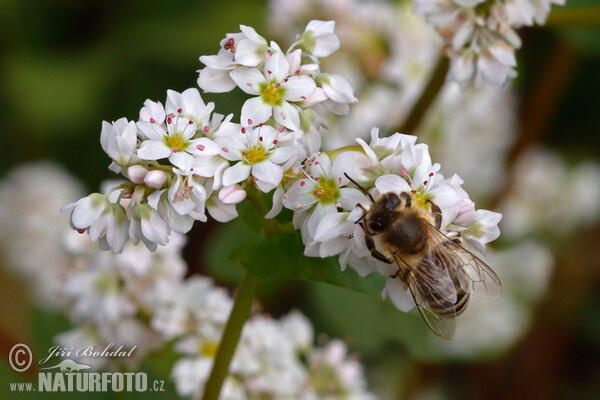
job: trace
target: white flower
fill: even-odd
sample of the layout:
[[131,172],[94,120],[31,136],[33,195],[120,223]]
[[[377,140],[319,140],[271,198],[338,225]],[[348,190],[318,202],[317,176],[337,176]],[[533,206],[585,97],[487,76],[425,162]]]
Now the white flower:
[[350,399],[375,400],[374,396],[366,391],[366,382],[362,365],[358,361],[348,357],[346,345],[341,340],[333,340],[324,347],[319,349],[314,349],[308,356],[308,364],[311,381],[317,394],[326,398],[337,398],[342,397]]
[[70,220],[71,227],[81,233],[90,228],[91,225],[97,221],[109,205],[108,200],[104,194],[94,193],[81,199],[74,203],[71,203],[63,207],[62,211],[72,210]]
[[157,248],[157,244],[164,245],[168,242],[168,232],[166,223],[161,217],[156,210],[155,210],[147,204],[137,204],[131,211],[131,222],[129,228],[129,235],[135,245],[141,240],[151,251],[155,251]]
[[148,139],[142,142],[137,152],[139,157],[144,160],[156,160],[167,158],[175,166],[184,170],[188,170],[192,168],[194,161],[194,156],[211,156],[219,153],[219,148],[210,139],[202,137],[198,138],[194,138],[197,128],[197,126],[195,122],[186,118],[175,116],[167,116],[167,131],[159,125],[143,121],[138,122],[138,127]]
[[223,186],[229,186],[247,179],[251,174],[256,180],[257,186],[263,191],[268,192],[277,186],[282,180],[284,170],[288,168],[302,152],[300,146],[280,144],[278,140],[278,132],[270,126],[263,126],[255,128],[242,128],[233,135],[217,138],[216,142],[221,146],[221,155],[228,160],[238,162],[223,171]]
[[168,193],[168,197],[169,201],[177,213],[183,216],[190,215],[196,219],[206,221],[204,214],[204,206],[207,196],[206,189],[202,186],[202,182],[200,182],[199,177],[194,175],[191,171],[185,171],[174,169],[176,177],[175,181],[171,183]]
[[258,68],[238,67],[231,72],[231,76],[240,89],[249,94],[259,96],[247,100],[242,107],[241,116],[241,123],[245,126],[255,126],[266,122],[271,116],[279,124],[293,130],[299,129],[300,121],[298,109],[290,103],[306,100],[315,90],[316,85],[313,79],[305,75],[300,76],[294,75],[295,71],[290,71],[290,64],[283,52],[276,52],[266,61],[262,72]]
[[[344,173],[352,175],[352,166],[347,164],[341,159],[336,158],[332,164],[327,154],[320,154],[312,158],[303,178],[298,179],[287,191],[283,198],[283,203],[286,208],[296,211],[308,211],[310,215],[306,220],[307,233],[313,238],[316,233],[317,225],[326,214],[337,213],[339,209],[350,210],[354,209],[357,203],[365,202],[366,198],[358,189],[351,187],[345,187],[349,182]],[[304,222],[304,214],[298,213],[299,217],[294,222],[297,227]]]
[[297,40],[298,46],[304,50],[318,57],[326,57],[337,51],[340,46],[339,38],[334,34],[335,25],[335,21],[326,21],[312,20],[307,25],[304,32]]
[[181,93],[171,90],[167,90],[167,100],[165,108],[168,117],[173,118],[179,116],[187,119],[193,121],[199,129],[201,134],[209,131],[209,125],[211,114],[215,106],[212,102],[206,105],[200,95],[199,91],[195,88],[190,88]]
[[111,124],[103,120],[100,142],[103,149],[117,165],[110,168],[115,172],[120,172],[121,168],[126,166],[135,153],[137,141],[137,129],[133,121],[128,122],[124,117]]
[[207,92],[228,92],[235,88],[236,84],[230,75],[231,70],[241,65],[245,66],[254,67],[263,62],[269,49],[266,40],[256,33],[253,28],[242,25],[239,26],[242,32],[233,34],[229,33],[225,37],[220,44],[221,47],[217,55],[207,56],[201,56],[200,61],[207,66],[199,71],[198,86]]

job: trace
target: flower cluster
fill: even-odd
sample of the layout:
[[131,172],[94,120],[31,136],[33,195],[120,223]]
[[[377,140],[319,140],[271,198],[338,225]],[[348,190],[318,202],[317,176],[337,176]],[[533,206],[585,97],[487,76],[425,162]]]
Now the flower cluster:
[[199,84],[204,91],[225,92],[237,87],[253,96],[242,106],[240,123],[232,122],[233,114],[225,116],[214,112],[215,103],[205,103],[197,89],[191,88],[181,92],[168,90],[165,104],[147,99],[136,122],[123,118],[111,123],[103,122],[100,145],[112,160],[109,169],[127,178],[103,193],[94,193],[64,208],[71,211],[71,227],[82,233],[87,231],[92,241],[99,241],[101,248],[121,252],[129,238],[136,245],[140,240],[151,250],[167,243],[171,232],[187,233],[195,221],[207,221],[206,211],[218,221],[227,222],[237,216],[236,205],[245,199],[247,185],[254,185],[264,192],[269,192],[280,185],[285,171],[320,147],[320,129],[327,124],[312,108],[319,106],[340,114],[347,112],[349,103],[356,102],[352,88],[344,77],[320,71],[319,57],[325,57],[337,50],[340,42],[334,32],[335,22],[312,21],[285,54],[275,42],[269,43],[252,28],[241,25],[241,33],[227,34],[217,55],[199,57],[206,67],[200,71]]
[[[397,133],[387,138],[378,138],[378,129],[373,129],[370,145],[360,139],[356,139],[362,147],[361,151],[343,151],[330,155],[324,153],[311,156],[297,174],[299,178],[288,183],[283,198],[283,205],[294,211],[294,226],[301,230],[303,241],[306,247],[305,255],[323,257],[338,255],[343,270],[348,264],[362,276],[377,272],[388,277],[398,271],[396,266],[379,261],[372,256],[366,246],[364,231],[356,222],[371,205],[371,201],[348,180],[347,176],[354,180],[375,198],[381,194],[405,192],[409,194],[413,204],[431,213],[432,201],[440,208],[442,216],[441,231],[451,237],[459,237],[474,251],[485,254],[485,245],[499,236],[498,224],[501,218],[500,214],[486,210],[476,210],[474,203],[461,187],[463,181],[457,174],[447,179],[439,173],[440,164],[433,164],[426,144],[416,143],[416,137]],[[415,306],[410,293],[401,280],[389,278],[382,295],[388,296],[399,309],[406,311]]]
[[352,106],[352,112],[342,118],[329,118],[330,131],[323,137],[322,151],[346,145],[359,135],[367,134],[374,125],[386,131],[392,131],[402,124],[422,91],[440,54],[442,43],[438,36],[422,18],[413,14],[411,2],[366,1],[358,0],[270,0],[269,29],[279,37],[289,38],[294,29],[300,29],[313,18],[326,18],[336,20],[336,31],[343,45],[340,50],[325,60],[328,68],[343,71],[355,89],[360,102]]
[[516,76],[515,66],[516,66],[515,50],[521,47],[521,41],[514,28],[545,23],[552,4],[564,5],[565,0],[511,0],[507,1],[459,0],[415,0],[415,13],[424,15],[429,23],[434,26],[447,45],[452,58],[448,78],[458,82],[463,88],[473,82],[477,87],[484,81],[495,86],[500,86],[507,80]]
[[[172,369],[171,376],[180,395],[185,396],[201,393],[213,363],[233,302],[227,290],[215,286],[211,279],[197,276],[185,279],[187,267],[180,254],[185,241],[183,235],[173,234],[169,243],[150,253],[143,245],[126,244],[120,254],[102,251],[85,236],[77,234],[64,225],[65,215],[58,212],[65,199],[80,191],[79,183],[64,171],[52,164],[24,166],[10,173],[0,184],[0,219],[2,225],[14,228],[2,243],[3,265],[14,267],[14,272],[25,277],[25,282],[37,295],[38,304],[66,314],[75,327],[55,337],[55,342],[67,348],[119,349],[129,353],[129,357],[96,357],[71,354],[80,362],[91,366],[96,370],[136,370],[143,359],[151,352],[164,351],[171,341],[179,358]],[[326,341],[315,347],[313,329],[308,319],[296,310],[278,320],[255,312],[244,329],[222,396],[227,399],[288,398],[310,400],[345,397],[365,400],[375,398],[367,391],[363,366],[354,355],[348,353],[345,343],[339,340]],[[37,190],[45,185],[52,187],[42,201],[35,202]],[[56,224],[39,223],[55,220]]]
[[[244,328],[221,393],[221,398],[232,399],[278,398],[301,399],[340,398],[373,399],[367,391],[362,365],[352,357],[348,357],[346,346],[342,341],[334,340],[321,347],[314,347],[313,329],[308,320],[297,311],[293,311],[278,321],[266,315],[256,315],[249,319]],[[215,288],[210,280],[205,278],[194,278],[189,281],[179,300],[161,310],[153,321],[153,325],[168,337],[176,337],[175,350],[183,355],[174,365],[172,375],[178,394],[183,397],[201,397],[210,372],[232,301],[222,289]]]

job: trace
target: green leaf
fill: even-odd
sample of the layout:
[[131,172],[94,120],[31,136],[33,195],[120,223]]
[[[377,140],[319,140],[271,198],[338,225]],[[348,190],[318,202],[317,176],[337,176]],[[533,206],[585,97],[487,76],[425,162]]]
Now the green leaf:
[[322,282],[349,289],[381,299],[381,293],[385,284],[385,277],[375,273],[365,277],[361,277],[353,270],[349,268],[345,271],[341,271],[337,259],[332,257],[325,259],[303,256],[304,247],[299,234],[287,234],[279,236],[257,237],[235,248],[230,255],[230,259],[239,263],[256,275],[262,278],[289,278],[317,282]]

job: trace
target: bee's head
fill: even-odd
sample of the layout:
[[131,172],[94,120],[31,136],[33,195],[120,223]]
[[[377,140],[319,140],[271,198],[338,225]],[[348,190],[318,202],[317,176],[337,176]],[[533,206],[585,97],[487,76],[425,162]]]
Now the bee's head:
[[367,224],[370,231],[376,233],[382,232],[386,227],[390,214],[395,211],[395,210],[404,206],[403,201],[396,193],[385,193],[378,200],[374,202],[366,217]]

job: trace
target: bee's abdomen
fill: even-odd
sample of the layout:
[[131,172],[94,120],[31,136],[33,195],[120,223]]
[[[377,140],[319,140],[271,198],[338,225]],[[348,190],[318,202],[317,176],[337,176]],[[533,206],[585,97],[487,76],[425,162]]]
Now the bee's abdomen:
[[441,301],[433,297],[429,299],[427,306],[434,313],[439,316],[445,316],[449,317],[461,314],[465,310],[471,295],[467,292],[461,290],[456,292],[456,302],[445,301]]

